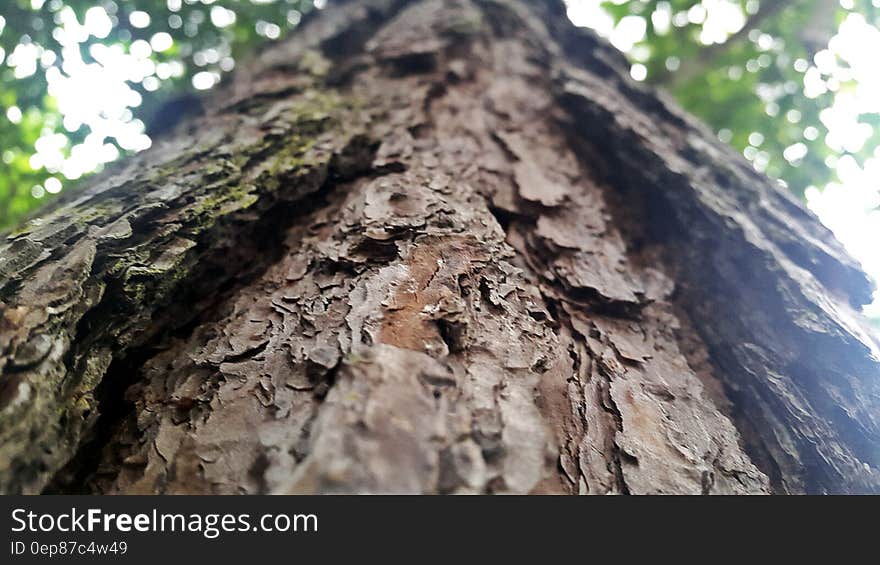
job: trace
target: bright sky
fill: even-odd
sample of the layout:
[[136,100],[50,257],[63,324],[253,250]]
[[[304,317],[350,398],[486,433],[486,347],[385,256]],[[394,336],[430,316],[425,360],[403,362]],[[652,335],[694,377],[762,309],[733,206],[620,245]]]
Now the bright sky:
[[[824,93],[828,83],[821,78],[821,72],[827,72],[839,80],[855,79],[857,85],[854,90],[836,92],[834,105],[822,112],[821,119],[830,132],[825,141],[834,150],[859,151],[871,133],[871,127],[856,121],[860,113],[880,112],[880,69],[877,64],[880,53],[880,30],[869,24],[860,14],[850,14],[830,41],[827,49],[819,52],[805,74],[804,91],[808,97]],[[808,205],[830,229],[875,280],[880,281],[880,197],[880,147],[862,168],[851,156],[830,160],[827,165],[836,169],[841,182],[832,182],[821,190],[811,187],[806,193]],[[630,52],[646,32],[646,21],[638,16],[627,16],[615,27],[613,20],[600,6],[602,0],[566,0],[571,20],[577,25],[590,27],[609,39],[621,51]],[[706,43],[720,43],[743,26],[746,19],[738,3],[728,0],[704,0],[686,14],[686,21],[702,24],[701,42]],[[675,24],[672,10],[656,12],[653,16],[656,28]],[[877,291],[874,303],[866,308],[866,314],[880,318],[880,291]],[[645,80],[645,67],[637,63],[632,66],[631,73],[636,80]],[[785,150],[795,155],[804,146],[796,144]],[[850,69],[838,67],[835,54],[848,64]],[[840,0],[843,7],[851,7],[851,0]]]

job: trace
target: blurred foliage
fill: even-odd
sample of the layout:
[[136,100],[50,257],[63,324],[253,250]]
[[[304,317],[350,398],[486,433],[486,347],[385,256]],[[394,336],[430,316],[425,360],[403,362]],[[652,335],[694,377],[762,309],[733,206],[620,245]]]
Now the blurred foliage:
[[[40,138],[56,156],[68,161],[76,157],[74,148],[79,144],[84,153],[100,148],[105,162],[144,147],[143,137],[132,137],[132,128],[127,129],[128,142],[106,125],[126,122],[142,134],[162,103],[189,90],[211,86],[234,67],[234,62],[263,41],[278,39],[298,24],[302,15],[314,7],[311,0],[1,0],[0,5],[0,230],[15,224],[45,200],[100,166],[63,168],[56,158],[48,165],[34,158]],[[60,112],[58,101],[65,93],[50,94],[52,78],[69,77],[112,56],[117,64],[139,65],[139,71],[116,80],[137,94],[126,93],[125,111],[112,122],[79,123]],[[112,46],[112,53],[100,46]]]
[[[874,0],[715,0],[740,5],[746,24],[724,42],[706,45],[702,38],[708,0],[615,0],[602,3],[618,25],[624,18],[641,17],[646,23],[645,35],[628,54],[646,76],[646,80],[666,87],[686,109],[700,117],[718,133],[720,138],[744,153],[757,169],[783,181],[801,197],[809,187],[821,188],[835,179],[834,164],[843,156],[849,154],[861,165],[872,156],[880,143],[880,116],[871,113],[861,115],[859,121],[869,126],[872,132],[861,147],[832,147],[827,143],[828,127],[820,117],[822,111],[832,106],[836,94],[855,88],[855,81],[838,78],[848,74],[846,62],[835,56],[834,65],[842,72],[831,73],[815,64],[817,57],[834,57],[827,49],[829,41],[848,14],[862,14],[866,21],[876,26],[880,15],[880,2]],[[812,92],[804,84],[811,80],[821,86]]]

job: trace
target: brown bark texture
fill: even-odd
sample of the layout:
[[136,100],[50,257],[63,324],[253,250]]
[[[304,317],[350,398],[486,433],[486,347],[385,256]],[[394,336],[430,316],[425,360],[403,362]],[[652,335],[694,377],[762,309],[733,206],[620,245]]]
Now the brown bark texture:
[[871,282],[810,213],[667,99],[632,82],[620,56],[589,32],[571,27],[559,0],[368,0],[331,3],[287,40],[264,51],[207,101],[205,114],[186,120],[154,148],[106,172],[0,243],[0,488],[3,492],[184,493],[847,493],[880,491],[880,368],[876,346],[856,312],[871,297]]

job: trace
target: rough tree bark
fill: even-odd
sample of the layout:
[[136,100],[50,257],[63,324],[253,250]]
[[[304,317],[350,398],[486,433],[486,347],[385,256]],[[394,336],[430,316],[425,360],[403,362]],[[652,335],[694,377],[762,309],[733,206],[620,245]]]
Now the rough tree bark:
[[205,493],[353,492],[726,493],[877,492],[880,488],[880,370],[876,349],[853,308],[870,300],[871,283],[814,216],[662,97],[630,82],[620,57],[594,36],[569,25],[560,1],[490,0],[336,2],[306,23],[290,40],[267,50],[207,102],[207,110],[150,150],[106,173],[9,237],[0,249],[0,487],[4,492]]

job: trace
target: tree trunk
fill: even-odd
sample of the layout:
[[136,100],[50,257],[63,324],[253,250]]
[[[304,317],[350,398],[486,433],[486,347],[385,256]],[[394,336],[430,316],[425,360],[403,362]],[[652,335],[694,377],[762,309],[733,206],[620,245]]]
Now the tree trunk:
[[187,121],[154,148],[109,171],[15,233],[0,248],[0,489],[5,492],[198,493],[402,492],[625,493],[769,493],[877,492],[880,488],[880,371],[876,347],[853,308],[870,300],[871,282],[811,214],[668,101],[630,81],[621,58],[603,42],[567,23],[562,2],[513,0],[335,2],[302,26],[291,40],[268,49],[207,102],[204,115]]

